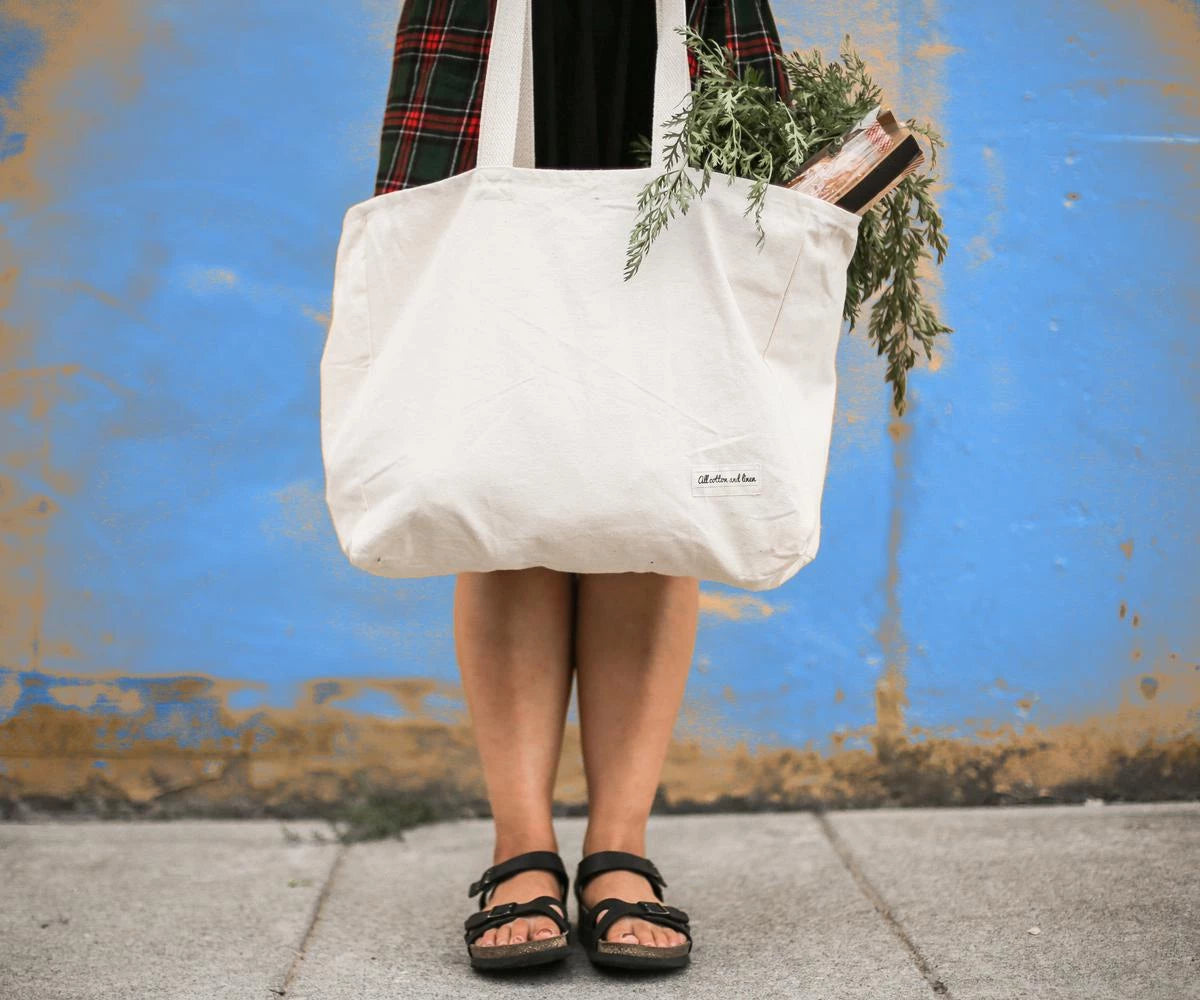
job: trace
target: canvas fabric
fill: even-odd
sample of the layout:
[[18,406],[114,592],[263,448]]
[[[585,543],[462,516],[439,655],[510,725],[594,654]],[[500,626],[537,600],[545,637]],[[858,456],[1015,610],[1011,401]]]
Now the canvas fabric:
[[[476,166],[430,183],[371,197],[347,209],[337,252],[330,329],[321,362],[321,431],[327,502],[341,547],[354,566],[385,577],[423,577],[539,566],[570,573],[646,572],[696,577],[754,590],[777,588],[816,556],[836,388],[835,362],[849,267],[861,217],[786,186],[768,185],[762,246],[745,212],[752,181],[719,175],[702,198],[658,236],[636,276],[626,282],[622,265],[639,194],[659,168],[541,169],[533,165],[533,98],[529,0],[499,0],[483,98]],[[659,28],[654,87],[653,162],[660,164],[666,141],[663,125],[690,91],[687,49],[674,30],[685,18],[684,0],[656,0]]]

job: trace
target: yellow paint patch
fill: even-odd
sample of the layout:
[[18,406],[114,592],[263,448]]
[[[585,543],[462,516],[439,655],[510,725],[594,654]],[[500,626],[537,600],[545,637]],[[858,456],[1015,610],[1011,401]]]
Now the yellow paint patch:
[[982,231],[968,239],[968,249],[971,256],[969,267],[975,269],[994,256],[994,241],[1000,236],[1005,208],[1005,177],[1003,167],[994,148],[984,146],[982,150],[983,168],[987,181],[987,187],[990,210],[984,218]]
[[1074,80],[1065,85],[1071,89],[1086,88],[1108,99],[1114,90],[1135,91],[1144,91],[1176,105],[1174,112],[1185,119],[1200,117],[1200,89],[1192,84],[1174,80],[1117,77],[1113,78],[1091,78]]
[[6,713],[11,712],[15,707],[21,692],[21,686],[15,673],[8,673],[0,677],[0,709]]
[[273,494],[279,505],[280,516],[263,523],[263,529],[268,535],[277,534],[299,540],[304,540],[326,535],[330,526],[330,518],[322,487],[313,480],[300,480],[288,484]]
[[951,55],[966,52],[963,48],[940,41],[930,41],[919,46],[913,52],[914,58],[924,61],[944,59]]
[[84,709],[91,709],[104,688],[98,684],[76,684],[74,685],[50,685],[46,690],[48,695],[60,705]]
[[1200,23],[1193,0],[1102,0],[1103,6],[1121,16],[1123,30],[1148,38],[1155,51],[1155,80],[1147,81],[1118,78],[1113,82],[1124,86],[1150,84],[1165,98],[1186,97],[1189,103],[1182,109],[1191,119],[1197,115],[1196,97],[1200,92],[1200,61],[1195,57],[1200,48]]
[[145,4],[132,0],[11,0],[5,6],[5,17],[32,29],[41,36],[42,59],[16,87],[5,108],[6,130],[27,136],[21,152],[0,161],[0,201],[21,201],[27,210],[44,209],[53,198],[53,190],[43,179],[78,164],[78,152],[101,122],[89,116],[68,92],[82,80],[103,81],[107,96],[120,103],[130,102],[144,83],[137,56],[148,37],[149,30],[144,13]]
[[331,314],[325,310],[320,310],[306,306],[301,309],[303,315],[317,323],[323,328],[328,330],[331,320]]
[[205,291],[220,288],[232,288],[240,282],[235,272],[227,268],[212,267],[198,270],[190,277],[189,286],[194,291]]
[[699,598],[699,610],[702,615],[708,615],[726,620],[739,621],[749,618],[766,619],[783,609],[783,605],[774,605],[759,597],[750,595],[722,593],[702,589]]

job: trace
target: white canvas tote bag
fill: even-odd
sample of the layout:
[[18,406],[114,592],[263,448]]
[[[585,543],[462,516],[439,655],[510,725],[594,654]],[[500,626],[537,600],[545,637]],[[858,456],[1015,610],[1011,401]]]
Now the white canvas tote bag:
[[856,244],[860,216],[777,184],[767,189],[762,249],[746,211],[749,180],[722,175],[657,237],[636,275],[624,280],[625,254],[641,188],[663,170],[664,125],[691,91],[686,45],[674,28],[685,23],[685,0],[659,0],[651,168],[534,169],[531,0],[498,0],[483,95],[477,166],[441,180],[369,198],[346,211],[335,263],[331,322],[320,366],[321,434],[328,506],[340,546],[353,566],[382,577],[419,577],[537,566],[580,573],[647,572],[698,577],[758,592],[780,586],[816,556],[835,396],[835,363],[849,263]]

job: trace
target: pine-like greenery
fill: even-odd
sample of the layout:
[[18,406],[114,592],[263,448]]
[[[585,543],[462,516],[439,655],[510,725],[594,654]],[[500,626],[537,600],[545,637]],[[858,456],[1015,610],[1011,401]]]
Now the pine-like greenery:
[[[775,88],[752,66],[739,78],[733,52],[687,27],[677,29],[698,60],[700,71],[689,100],[667,121],[663,171],[641,190],[626,257],[625,280],[634,276],[654,240],[676,214],[685,215],[692,201],[705,193],[714,174],[751,179],[746,214],[753,212],[759,247],[764,241],[763,211],[767,186],[788,181],[814,152],[839,139],[881,101],[881,92],[844,35],[837,62],[824,62],[820,52],[785,54],[783,61],[791,92],[788,103],[781,102]],[[896,413],[904,414],[907,372],[914,366],[918,345],[929,359],[934,337],[952,332],[923,297],[918,271],[933,249],[939,266],[944,260],[948,245],[931,189],[941,137],[929,125],[908,120],[906,126],[929,141],[925,171],[911,173],[865,214],[860,222],[856,249],[847,272],[847,290],[843,317],[853,331],[861,306],[877,293],[868,324],[868,334],[880,356],[886,355]],[[652,143],[642,135],[632,146],[633,156],[649,167]]]

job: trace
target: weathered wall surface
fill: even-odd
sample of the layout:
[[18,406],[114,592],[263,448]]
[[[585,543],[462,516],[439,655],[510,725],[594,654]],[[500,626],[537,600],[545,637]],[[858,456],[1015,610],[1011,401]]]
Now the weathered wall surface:
[[[175,5],[146,0],[12,0],[0,6],[0,307],[3,324],[0,384],[0,803],[178,811],[302,810],[367,786],[477,803],[483,793],[459,690],[450,623],[452,580],[388,581],[352,571],[337,548],[323,503],[317,416],[317,367],[328,318],[332,258],[344,209],[369,196],[398,2]],[[1197,628],[1197,167],[1200,148],[1200,15],[1186,0],[1014,3],[1004,10],[957,0],[878,0],[852,4],[775,1],[788,49],[819,46],[831,57],[847,31],[900,113],[932,121],[949,143],[939,159],[951,256],[929,286],[954,334],[911,377],[909,411],[895,418],[880,363],[860,329],[845,337],[820,557],[781,590],[755,596],[707,584],[694,669],[662,791],[662,806],[1028,801],[1094,795],[1152,797],[1200,795],[1200,633]],[[557,796],[569,808],[584,795],[573,715]]]

